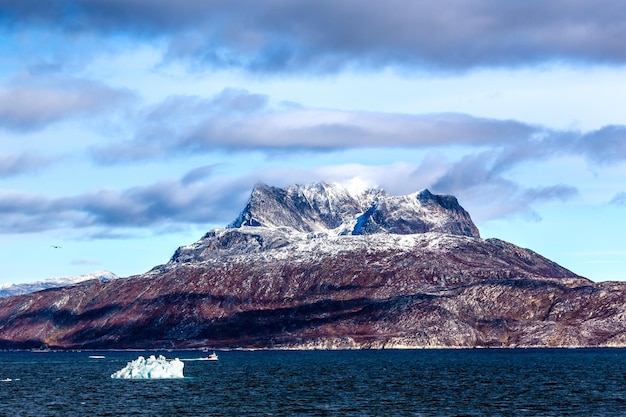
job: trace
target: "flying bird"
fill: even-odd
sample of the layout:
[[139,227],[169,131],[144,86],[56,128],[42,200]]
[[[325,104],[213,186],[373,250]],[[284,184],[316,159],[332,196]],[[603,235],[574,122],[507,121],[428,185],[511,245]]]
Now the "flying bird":
[[61,247],[62,246],[54,245],[49,245],[53,248],[56,249],[60,249]]

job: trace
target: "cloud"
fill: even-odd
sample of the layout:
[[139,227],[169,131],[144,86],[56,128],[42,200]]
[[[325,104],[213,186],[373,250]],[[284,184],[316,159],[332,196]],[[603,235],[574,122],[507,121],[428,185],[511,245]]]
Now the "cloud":
[[[532,220],[539,221],[540,217],[533,207],[540,204],[552,201],[568,201],[578,196],[578,188],[568,185],[562,184],[543,186],[532,188],[525,188],[505,175],[517,165],[525,161],[537,158],[536,152],[521,152],[521,156],[516,159],[510,159],[512,152],[508,149],[499,150],[493,149],[485,152],[465,155],[457,161],[450,163],[444,173],[432,183],[431,187],[434,192],[454,195],[460,199],[467,202],[467,207],[474,218],[482,221],[517,216]],[[511,161],[506,166],[502,164],[503,159]]]
[[56,206],[69,210],[77,211],[84,216],[85,225],[106,225],[114,227],[144,227],[164,225],[171,223],[201,223],[213,221],[220,216],[225,207],[230,207],[232,203],[228,202],[219,190],[212,189],[205,184],[194,183],[186,185],[179,181],[164,181],[142,187],[138,187],[120,191],[107,189],[96,190],[76,197],[56,201]]
[[0,178],[13,176],[36,171],[51,164],[54,160],[51,158],[47,158],[31,152],[23,152],[19,154],[0,154]]
[[213,174],[218,166],[222,164],[213,164],[209,165],[200,167],[193,169],[186,174],[184,176],[181,180],[183,185],[187,185],[198,182],[207,178]]
[[542,221],[536,206],[555,201],[567,202],[579,196],[579,190],[573,186],[562,184],[541,187],[525,188],[515,182],[501,178],[497,180],[481,184],[471,188],[459,190],[455,196],[470,213],[473,219],[480,223],[497,219],[520,218],[530,221]]
[[[91,229],[101,236],[123,236],[126,229],[165,229],[174,225],[224,223],[231,221],[243,207],[254,182],[251,178],[222,180],[218,178],[208,182],[199,181],[199,177],[194,181],[170,180],[157,182],[149,185],[121,190],[106,188],[95,189],[78,195],[53,198],[42,195],[23,192],[0,190],[0,214],[3,220],[0,225],[0,233],[36,233],[48,230],[66,229]],[[184,178],[194,177],[196,169],[189,172]]]
[[626,126],[622,125],[610,125],[594,131],[583,134],[577,141],[577,150],[586,155],[591,161],[602,164],[608,164],[626,160]]
[[513,120],[494,119],[457,113],[407,114],[313,108],[302,106],[273,106],[268,96],[239,89],[225,89],[221,94],[208,98],[193,96],[172,96],[137,113],[128,130],[128,139],[91,148],[90,154],[98,164],[115,164],[220,152],[261,152],[269,156],[283,155],[287,153],[325,153],[358,149],[393,148],[417,149],[424,150],[463,149],[467,157],[436,182],[434,186],[448,190],[470,186],[473,181],[483,182],[489,177],[499,176],[517,166],[530,161],[543,161],[556,156],[578,156],[593,164],[616,164],[626,160],[626,125],[612,125],[591,131],[557,130]]
[[622,191],[614,195],[614,197],[610,200],[610,204],[621,206],[626,206],[626,192]]
[[7,86],[0,86],[0,126],[10,130],[21,131],[29,131],[41,129],[55,122],[81,117],[97,117],[101,111],[114,109],[118,106],[133,99],[133,94],[126,90],[111,88],[101,83],[89,80],[69,78],[36,78],[26,75],[14,78]]
[[319,109],[291,106],[277,109],[270,106],[268,97],[243,90],[228,89],[212,99],[188,96],[171,97],[143,112],[138,121],[135,134],[131,139],[92,149],[92,154],[98,162],[107,164],[170,156],[212,152],[217,151],[318,152],[383,147],[429,148],[452,145],[465,146],[489,146],[520,143],[545,129],[511,120],[501,120],[473,117],[465,114],[443,113],[419,115]]
[[557,200],[560,201],[568,201],[578,196],[579,194],[578,189],[575,187],[563,184],[556,185],[545,187],[536,187],[525,190],[522,194],[523,201],[528,205],[538,203],[548,202]]
[[377,68],[395,66],[456,71],[482,67],[513,67],[548,62],[623,64],[626,60],[623,37],[626,26],[626,12],[619,0],[558,0],[547,2],[539,0],[505,3],[488,0],[445,0],[434,2],[391,0],[384,2],[358,2],[351,0],[309,0],[294,2],[279,0],[261,2],[250,0],[218,0],[214,1],[184,0],[173,2],[165,0],[80,0],[69,3],[64,0],[37,1],[33,0],[9,1],[1,0],[0,13],[4,26],[13,29],[37,25],[53,30],[61,30],[71,35],[87,33],[105,36],[123,34],[144,40],[165,39],[168,59],[183,59],[205,67],[238,68],[260,72],[332,72],[354,67]]
[[493,152],[489,151],[478,154],[466,155],[462,159],[452,166],[439,178],[434,182],[433,186],[434,190],[452,194],[458,193],[459,191],[492,181],[502,181],[499,177],[493,175],[490,168]]

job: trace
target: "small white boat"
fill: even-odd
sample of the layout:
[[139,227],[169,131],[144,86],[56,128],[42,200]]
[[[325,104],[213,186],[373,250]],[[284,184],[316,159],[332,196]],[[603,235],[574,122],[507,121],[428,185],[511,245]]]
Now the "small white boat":
[[207,358],[207,360],[212,361],[218,361],[218,355],[214,352],[210,354],[209,354]]

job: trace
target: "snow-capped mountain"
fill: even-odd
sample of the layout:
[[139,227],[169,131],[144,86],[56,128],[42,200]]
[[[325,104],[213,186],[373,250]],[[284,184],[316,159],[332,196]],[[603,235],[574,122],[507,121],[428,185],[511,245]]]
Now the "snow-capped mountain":
[[102,281],[110,281],[119,277],[110,271],[96,271],[94,272],[74,277],[55,277],[29,283],[17,284],[0,284],[0,297],[6,297],[16,295],[26,294],[47,289],[74,285],[84,281],[92,280],[96,279]]
[[212,230],[195,243],[178,248],[170,261],[138,276],[106,282],[93,280],[67,287],[0,299],[0,348],[27,348],[45,346],[61,348],[234,348],[385,348],[513,346],[626,346],[626,283],[594,283],[529,250],[498,239],[482,239],[470,217],[454,197],[435,195],[426,190],[403,196],[389,196],[382,190],[351,189],[330,183],[280,188],[258,184],[240,215],[228,227]]
[[357,236],[385,236],[376,244],[383,245],[395,235],[420,235],[426,233],[438,233],[479,238],[479,232],[470,217],[454,197],[435,195],[426,190],[403,196],[390,196],[380,189],[353,190],[338,184],[320,183],[306,186],[294,185],[283,189],[260,184],[255,187],[247,204],[236,220],[226,228],[210,231],[198,242],[178,249],[172,258],[171,263],[198,261],[211,258],[218,254],[247,254],[281,248],[297,244],[302,246],[313,240],[317,243],[316,251],[322,250],[324,245],[331,247],[337,243],[345,248],[351,245],[362,245],[364,239]]
[[452,196],[435,196],[427,190],[404,196],[390,196],[382,189],[355,190],[338,184],[318,183],[306,186],[295,185],[283,189],[260,184],[255,187],[245,208],[229,228],[239,228],[243,226],[261,226],[271,228],[287,228],[302,232],[318,232],[359,235],[379,233],[406,234],[424,233],[429,231],[479,237],[478,230],[471,220],[469,215]]

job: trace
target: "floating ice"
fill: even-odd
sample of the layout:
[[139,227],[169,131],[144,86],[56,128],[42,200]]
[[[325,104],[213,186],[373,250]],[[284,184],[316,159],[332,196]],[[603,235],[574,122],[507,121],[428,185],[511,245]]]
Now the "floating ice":
[[160,355],[156,357],[152,355],[146,360],[142,355],[132,362],[128,362],[124,368],[112,374],[110,378],[119,379],[156,379],[179,378],[183,378],[183,371],[184,363],[177,358],[172,360],[167,360],[164,356]]

